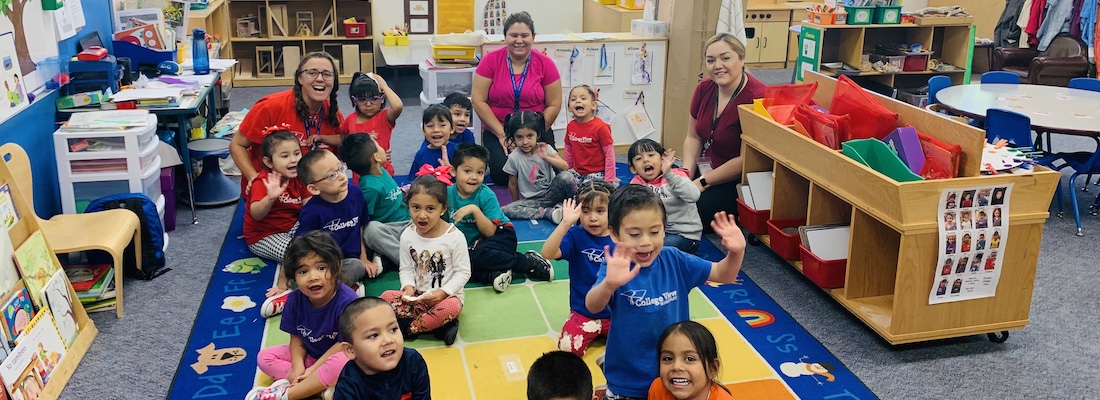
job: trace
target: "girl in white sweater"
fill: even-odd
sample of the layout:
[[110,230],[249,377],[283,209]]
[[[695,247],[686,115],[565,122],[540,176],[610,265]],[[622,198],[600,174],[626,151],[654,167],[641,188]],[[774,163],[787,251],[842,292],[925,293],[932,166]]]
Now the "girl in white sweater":
[[693,255],[698,249],[703,227],[699,217],[696,203],[700,196],[700,191],[688,175],[686,170],[672,167],[675,157],[674,150],[666,150],[658,143],[649,139],[641,139],[632,144],[627,154],[631,172],[636,175],[629,183],[647,186],[652,189],[663,202],[667,216],[664,244]]

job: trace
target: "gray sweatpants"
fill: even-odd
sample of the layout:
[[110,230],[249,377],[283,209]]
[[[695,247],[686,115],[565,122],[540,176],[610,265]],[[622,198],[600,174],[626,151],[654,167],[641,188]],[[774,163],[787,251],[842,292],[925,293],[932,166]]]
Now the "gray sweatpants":
[[371,250],[382,255],[395,263],[399,263],[400,236],[407,227],[411,225],[411,221],[401,221],[385,223],[374,221],[370,221],[367,226],[363,228],[363,239],[366,247]]
[[366,277],[366,273],[365,266],[361,260],[357,258],[346,258],[341,260],[341,273],[343,278],[342,281],[350,287],[354,287],[354,285],[362,280]]
[[512,219],[540,219],[544,218],[549,219],[549,214],[545,210],[550,209],[559,204],[565,199],[574,196],[576,191],[576,180],[575,175],[567,171],[557,173],[551,182],[547,191],[543,196],[527,199],[515,200],[502,208],[505,215]]

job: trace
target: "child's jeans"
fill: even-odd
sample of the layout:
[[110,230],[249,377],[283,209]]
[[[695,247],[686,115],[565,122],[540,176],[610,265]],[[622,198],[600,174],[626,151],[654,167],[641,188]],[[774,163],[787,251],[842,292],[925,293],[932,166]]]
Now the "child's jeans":
[[568,172],[558,172],[551,181],[548,189],[542,196],[525,199],[513,199],[514,201],[503,207],[504,214],[513,219],[549,219],[549,214],[548,210],[559,204],[565,199],[573,196],[576,192],[576,181],[573,174]]
[[384,223],[376,221],[370,221],[363,229],[363,236],[364,243],[367,248],[380,254],[395,263],[400,263],[400,257],[399,252],[400,246],[400,237],[402,233],[407,227],[411,225],[411,221],[401,221]]
[[248,246],[250,251],[254,254],[262,258],[274,261],[277,264],[282,264],[284,253],[292,238],[288,232],[281,232],[264,237],[257,242]]
[[389,290],[382,293],[380,297],[391,304],[398,318],[409,318],[414,319],[409,327],[410,333],[417,334],[432,331],[457,318],[462,308],[462,303],[457,296],[449,296],[429,309],[423,302],[411,303],[406,303],[402,297],[404,292],[400,290]]
[[589,345],[597,336],[602,335],[606,336],[610,330],[611,324],[610,319],[594,319],[586,316],[575,311],[571,310],[569,318],[565,323],[560,334],[558,342],[559,350],[571,352],[580,356],[583,356]]
[[684,252],[690,254],[695,254],[699,248],[699,241],[688,239],[682,235],[669,233],[666,232],[663,244],[665,246],[675,247]]
[[[259,369],[276,380],[287,379],[292,367],[292,361],[289,345],[279,345],[260,349],[257,357]],[[327,388],[335,385],[344,366],[349,360],[344,352],[340,351],[329,357],[316,371],[319,381]],[[303,365],[307,368],[312,366],[318,361],[314,358],[307,355]]]
[[494,278],[504,271],[511,270],[515,272],[524,273],[530,269],[526,267],[526,256],[517,252],[517,238],[514,228],[511,224],[499,226],[492,237],[480,237],[473,246],[469,249],[472,273],[470,281],[491,285]]

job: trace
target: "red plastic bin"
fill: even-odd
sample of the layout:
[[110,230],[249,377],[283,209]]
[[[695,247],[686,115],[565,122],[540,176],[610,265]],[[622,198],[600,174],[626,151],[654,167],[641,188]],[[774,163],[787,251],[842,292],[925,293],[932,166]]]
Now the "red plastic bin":
[[799,245],[802,264],[802,271],[804,275],[820,287],[827,289],[844,287],[847,259],[833,260],[822,260],[803,246]]
[[348,23],[344,23],[345,37],[350,38],[362,38],[366,37],[367,31],[366,22],[362,22]]
[[746,205],[741,199],[737,199],[738,215],[738,220],[748,231],[754,235],[762,235],[768,233],[767,222],[770,216],[770,210],[755,210]]
[[795,260],[799,259],[799,248],[801,244],[801,238],[798,232],[788,233],[782,231],[786,228],[796,228],[806,224],[806,218],[794,218],[790,219],[771,219],[767,221],[768,232],[770,240],[770,247],[782,258],[788,260]]

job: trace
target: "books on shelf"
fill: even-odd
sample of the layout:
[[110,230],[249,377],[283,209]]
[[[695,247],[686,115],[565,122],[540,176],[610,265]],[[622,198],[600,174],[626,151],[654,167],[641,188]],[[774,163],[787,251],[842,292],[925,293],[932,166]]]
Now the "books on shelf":
[[21,272],[26,287],[34,304],[40,308],[45,306],[45,300],[42,296],[42,290],[48,281],[60,268],[55,262],[54,256],[46,244],[44,236],[41,231],[37,230],[28,237],[21,246],[15,250],[14,257],[16,264]]
[[110,264],[98,264],[94,265],[87,265],[65,266],[64,270],[74,290],[78,292],[86,291],[92,288],[112,267]]
[[62,129],[69,130],[96,129],[120,129],[139,126],[144,126],[148,125],[148,110],[140,109],[142,110],[119,110],[93,111],[77,113],[73,113],[65,124]]
[[0,224],[7,228],[10,228],[18,222],[20,217],[15,205],[11,194],[11,190],[8,184],[0,185]]
[[14,398],[34,398],[34,394],[39,393],[49,381],[52,374],[60,364],[67,351],[52,319],[50,312],[43,312],[38,314],[28,327],[27,331],[17,342],[16,346],[0,366],[0,377],[5,383],[5,387]]
[[20,285],[18,290],[8,296],[3,304],[2,315],[3,335],[5,336],[8,348],[14,347],[14,343],[18,338],[26,329],[29,323],[35,316],[35,312],[30,299],[28,291]]
[[21,278],[17,270],[12,257],[14,248],[6,227],[0,226],[0,254],[0,293],[5,293],[12,289]]
[[77,292],[77,296],[81,303],[88,304],[100,300],[106,299],[108,294],[113,295],[114,275],[115,271],[111,268],[95,282],[92,287],[87,290]]
[[73,301],[67,280],[65,272],[58,270],[48,282],[44,290],[44,295],[48,304],[48,309],[53,313],[52,318],[56,325],[57,330],[64,342],[66,350],[68,349],[76,339],[78,335],[78,330],[73,309]]
[[848,259],[850,236],[850,225],[846,224],[827,224],[825,225],[812,225],[802,226],[798,228],[803,246],[823,261]]

